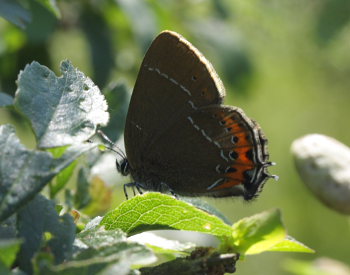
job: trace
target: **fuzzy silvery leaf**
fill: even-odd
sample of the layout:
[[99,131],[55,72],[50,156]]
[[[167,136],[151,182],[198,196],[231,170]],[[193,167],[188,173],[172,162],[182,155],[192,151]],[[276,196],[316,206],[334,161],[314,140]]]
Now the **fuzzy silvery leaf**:
[[35,133],[39,148],[47,148],[63,146],[84,141],[90,138],[95,132],[97,125],[105,125],[108,121],[109,117],[106,100],[96,85],[87,77],[77,69],[73,67],[69,61],[63,61],[60,68],[63,76],[57,77],[50,69],[35,62],[26,66],[24,70],[20,73],[17,81],[18,85],[15,98],[15,107],[26,116],[29,120]]

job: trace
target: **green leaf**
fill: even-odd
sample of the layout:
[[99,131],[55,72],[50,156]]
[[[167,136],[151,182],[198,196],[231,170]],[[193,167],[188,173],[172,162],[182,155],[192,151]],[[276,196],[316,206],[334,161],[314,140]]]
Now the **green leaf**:
[[85,36],[90,50],[90,55],[92,63],[93,73],[93,78],[96,84],[100,87],[104,87],[106,83],[110,78],[112,71],[116,67],[115,62],[115,48],[113,48],[113,44],[115,37],[113,31],[108,24],[108,22],[104,13],[101,13],[101,10],[93,8],[85,8],[80,15],[79,21],[79,25]]
[[287,236],[284,240],[276,244],[272,247],[267,250],[270,251],[276,251],[295,252],[314,253],[315,253],[315,251],[300,242],[296,240],[290,236]]
[[16,226],[17,222],[17,217],[13,215],[7,219],[1,222],[0,223],[0,239],[13,239],[17,238],[17,230]]
[[90,186],[90,182],[88,179],[90,170],[86,167],[82,167],[79,171],[78,173],[77,184],[77,189],[74,198],[74,204],[77,209],[80,209],[86,206],[90,203],[91,199],[91,197],[89,191]]
[[71,146],[67,148],[62,156],[57,159],[54,160],[55,164],[54,171],[52,172],[56,174],[60,172],[65,168],[67,167],[75,160],[83,154],[88,152],[97,147],[99,145],[92,143],[82,143],[80,144],[76,144]]
[[48,149],[46,150],[52,154],[54,158],[59,158],[64,154],[68,147],[69,146],[64,146],[60,147],[57,147]]
[[349,23],[350,19],[350,6],[348,1],[338,0],[331,1],[325,1],[318,12],[318,16],[316,17],[317,21],[315,25],[315,32],[319,39],[319,42],[324,46],[333,41],[337,39],[337,35],[343,31]]
[[7,268],[5,264],[1,261],[0,262],[0,274],[5,275],[10,275],[15,274],[11,272],[9,268]]
[[4,220],[12,214],[31,199],[57,174],[72,163],[77,157],[97,146],[94,144],[79,144],[70,147],[65,151],[64,155],[57,159],[53,158],[51,154],[47,152],[26,149],[20,142],[16,135],[12,126],[8,125],[1,125],[0,128],[0,191],[0,221]]
[[198,208],[208,213],[216,216],[222,220],[228,225],[232,225],[232,222],[222,213],[217,209],[202,199],[197,197],[184,197],[180,196],[179,199],[193,205]]
[[5,93],[0,92],[0,107],[4,107],[9,106],[13,104],[13,100],[15,100],[11,96]]
[[232,226],[232,234],[234,241],[234,245],[239,252],[247,255],[260,253],[268,250],[285,239],[286,235],[286,231],[281,221],[281,215],[279,209],[274,209],[276,210],[266,211],[255,215],[250,217],[244,218],[237,222]]
[[21,1],[15,0],[3,0],[1,1],[0,2],[0,16],[2,17],[23,29],[30,23],[31,19],[31,15],[29,11],[21,6]]
[[97,226],[90,227],[88,223],[86,230],[78,234],[74,244],[75,250],[74,256],[71,260],[59,265],[47,267],[42,274],[96,274],[102,272],[102,274],[119,274],[117,275],[129,274],[132,265],[143,265],[153,263],[156,259],[151,251],[145,246],[127,240],[125,233],[120,230],[114,230],[106,231],[102,228]]
[[60,263],[69,257],[72,252],[73,243],[75,236],[75,225],[72,216],[67,214],[60,216],[57,214],[54,202],[47,199],[43,195],[39,195],[18,212],[18,235],[25,240],[23,244],[18,258],[21,269],[29,273],[31,273],[32,268],[31,263],[32,258],[43,244],[43,236],[46,235],[46,236],[50,235],[50,238],[45,245],[46,247],[45,251],[51,251],[55,257],[55,264]]
[[2,262],[6,267],[10,268],[11,266],[14,262],[16,258],[17,252],[19,251],[20,245],[22,242],[21,240],[17,239],[1,239],[0,242],[0,262]]
[[[76,160],[68,166],[64,169],[51,181],[50,186],[50,198],[54,198],[58,192],[62,190],[72,176],[74,171],[77,164]],[[69,147],[68,146],[64,146],[62,147],[51,148],[47,150],[47,151],[51,152],[54,157],[54,158],[58,158],[62,157]]]
[[61,191],[68,182],[71,177],[72,176],[78,162],[74,161],[67,167],[58,174],[53,182],[53,184],[50,184],[50,197],[53,198],[54,198],[59,191]]
[[108,121],[109,116],[107,111],[107,104],[103,96],[93,82],[81,72],[72,66],[68,60],[61,63],[61,71],[64,75],[58,78],[52,71],[36,62],[26,66],[24,70],[19,74],[18,81],[18,87],[15,98],[15,106],[19,110],[29,119],[36,136],[39,148],[46,148],[62,146],[84,141],[91,137],[95,132],[97,125],[105,125]]
[[54,175],[51,170],[53,167],[53,159],[50,153],[40,151],[28,150],[22,145],[15,134],[12,126],[8,125],[2,125],[0,128],[0,180],[0,221],[8,217],[21,206],[30,199],[44,187]]
[[60,18],[61,17],[60,12],[58,8],[55,0],[37,0],[35,1],[39,2],[46,8],[51,12],[58,18]]
[[[48,56],[49,54],[48,49],[43,45],[48,41],[55,30],[57,26],[58,22],[57,17],[44,6],[37,0],[27,0],[28,5],[31,13],[32,19],[30,23],[26,28],[26,39],[27,43],[32,44],[36,44],[38,48],[37,47],[38,55],[34,57],[45,62],[44,60],[48,60]],[[27,63],[32,58],[27,60],[23,60],[23,64]],[[30,50],[29,44],[25,49]],[[38,45],[42,45],[41,47]]]
[[112,230],[118,228],[131,235],[148,230],[165,229],[172,229],[193,231],[205,233],[219,237],[229,237],[231,233],[231,227],[227,225],[220,219],[189,204],[164,194],[153,192],[142,195],[136,196],[129,200],[122,203],[119,207],[105,215],[101,223],[108,230]]
[[110,111],[110,121],[107,126],[102,128],[102,131],[113,141],[117,141],[123,133],[130,99],[130,89],[123,83],[114,83],[108,86],[104,91],[104,93],[107,99],[108,104],[112,107]]

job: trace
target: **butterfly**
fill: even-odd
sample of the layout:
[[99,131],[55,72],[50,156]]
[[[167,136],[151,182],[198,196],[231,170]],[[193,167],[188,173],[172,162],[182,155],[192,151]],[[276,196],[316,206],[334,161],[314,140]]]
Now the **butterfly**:
[[144,58],[136,82],[131,99],[126,120],[124,136],[126,155],[121,161],[117,161],[117,169],[123,175],[131,175],[133,181],[123,187],[135,187],[139,190],[162,191],[166,190],[181,196],[203,196],[218,197],[241,196],[248,201],[257,195],[268,178],[277,178],[267,172],[267,168],[273,164],[269,159],[267,140],[257,122],[249,118],[240,108],[221,104],[226,93],[223,84],[209,61],[189,42],[176,32],[163,31],[153,41]]

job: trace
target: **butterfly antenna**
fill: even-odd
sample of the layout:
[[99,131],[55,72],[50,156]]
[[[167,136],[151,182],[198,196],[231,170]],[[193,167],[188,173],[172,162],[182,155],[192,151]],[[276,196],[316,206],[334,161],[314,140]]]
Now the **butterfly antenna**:
[[[101,130],[97,130],[97,133],[101,136],[103,140],[110,144],[111,147],[105,147],[108,149],[116,153],[125,160],[126,156],[122,150],[113,142],[109,139],[107,135],[102,132]],[[116,148],[117,150],[113,149]]]

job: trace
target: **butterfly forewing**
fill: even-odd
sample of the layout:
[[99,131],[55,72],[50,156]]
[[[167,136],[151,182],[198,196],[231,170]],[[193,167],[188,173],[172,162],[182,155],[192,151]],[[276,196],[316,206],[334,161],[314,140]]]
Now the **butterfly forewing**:
[[184,116],[187,112],[205,105],[221,103],[225,92],[222,84],[220,80],[217,76],[211,64],[203,57],[199,51],[183,38],[175,32],[165,31],[160,34],[153,42],[146,54],[142,63],[140,70],[134,89],[129,107],[125,129],[125,143],[128,159],[131,165],[137,168],[142,163],[142,156],[146,151],[149,144],[157,141],[159,136],[163,135],[179,118]]

